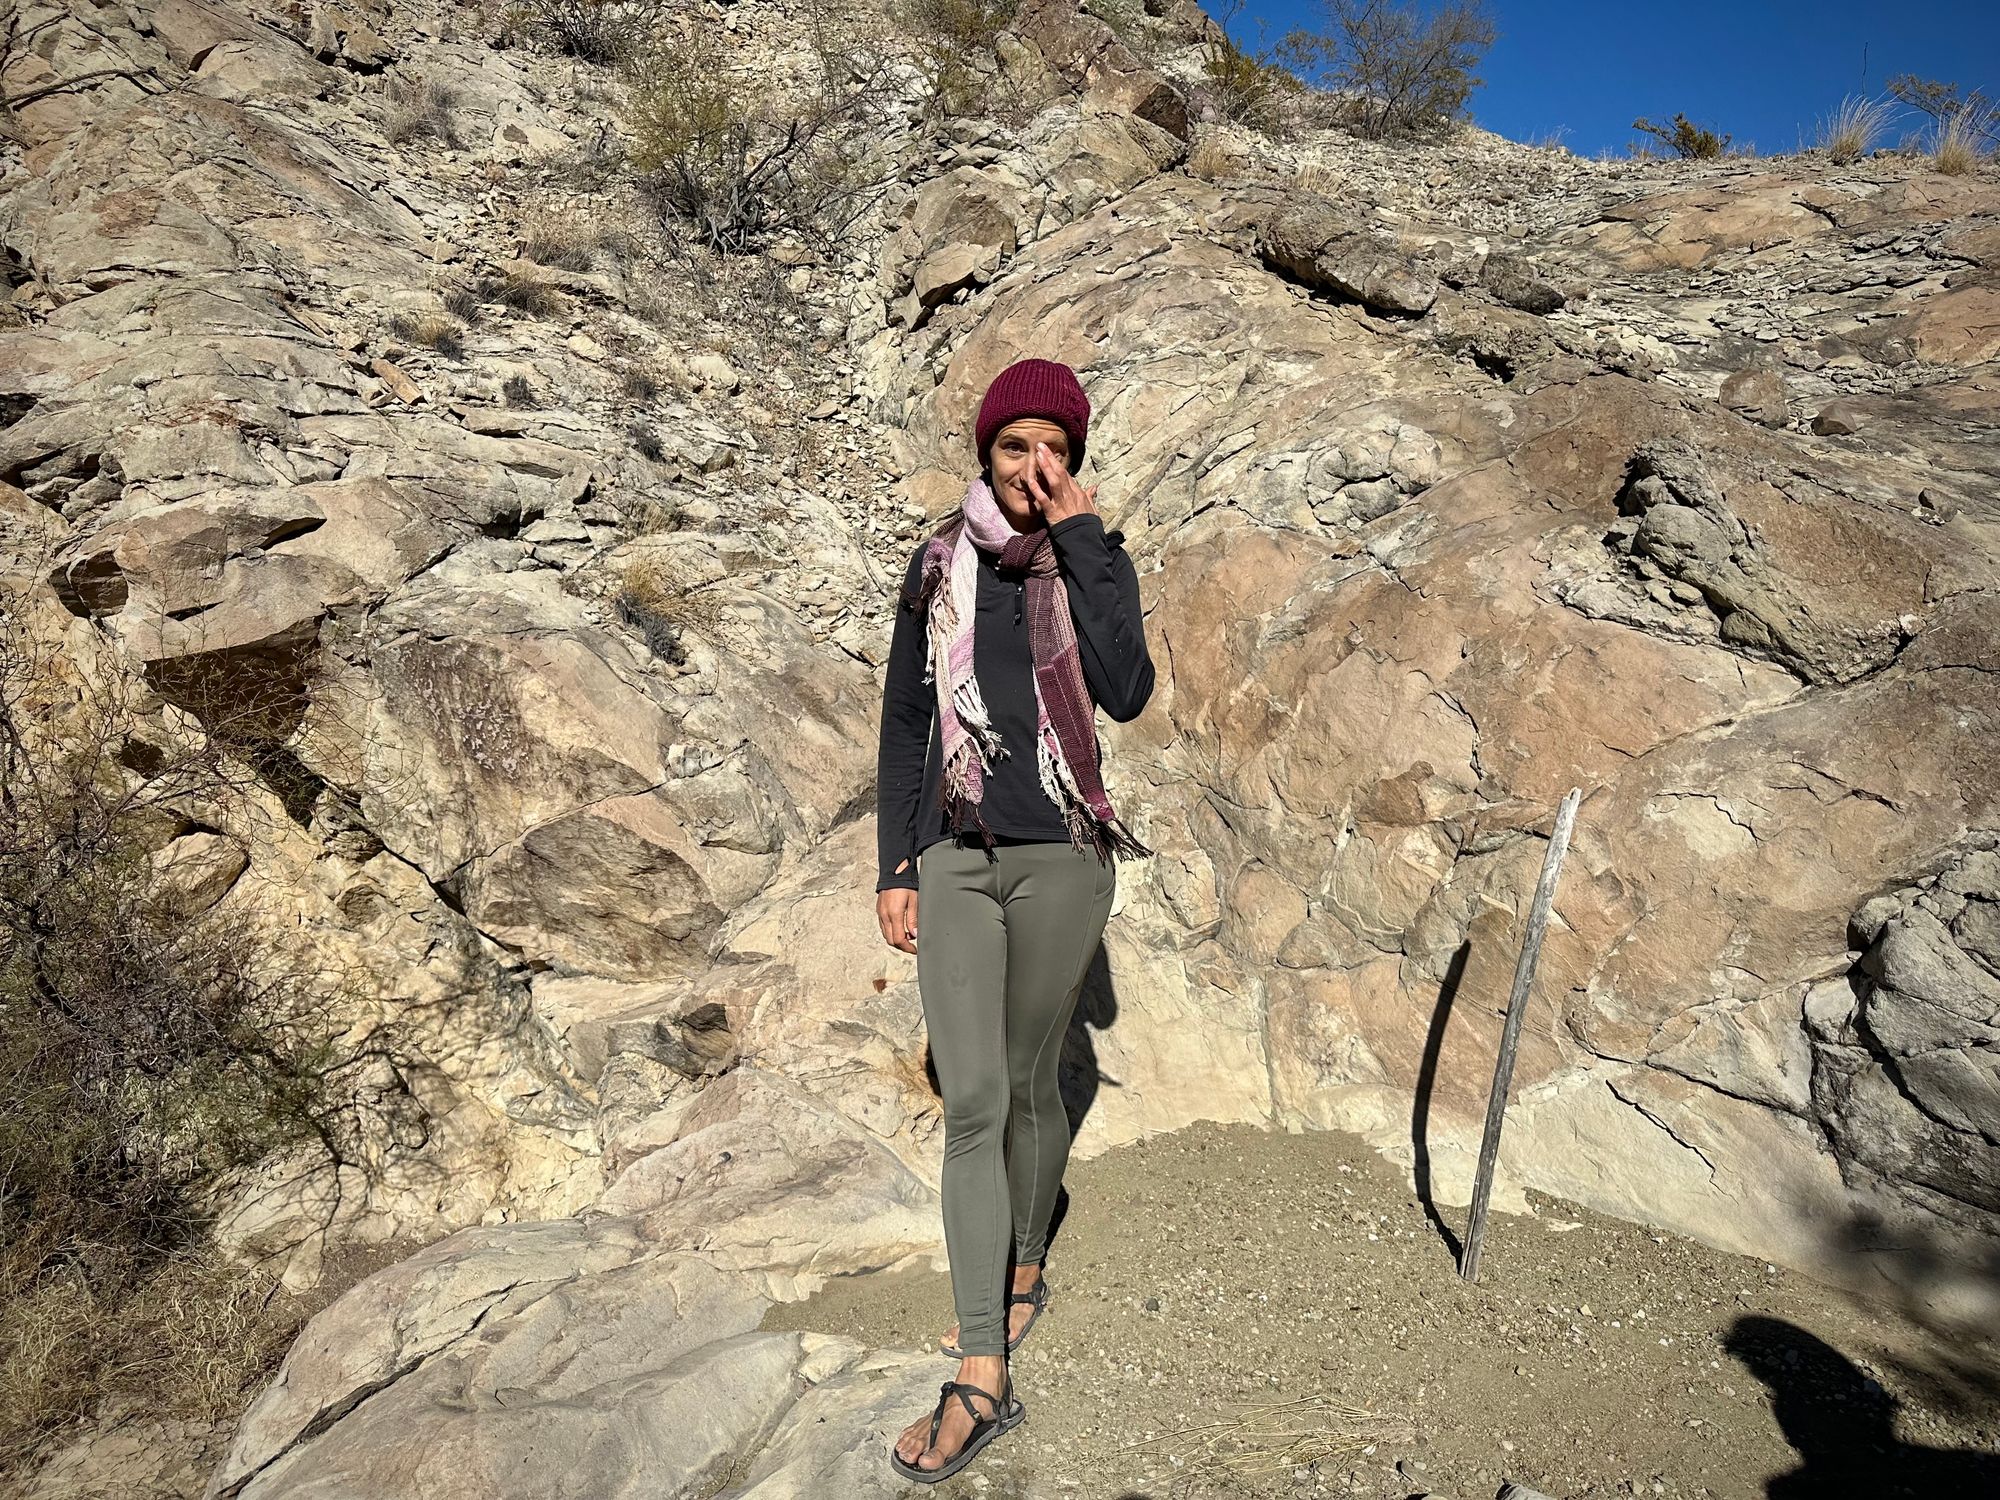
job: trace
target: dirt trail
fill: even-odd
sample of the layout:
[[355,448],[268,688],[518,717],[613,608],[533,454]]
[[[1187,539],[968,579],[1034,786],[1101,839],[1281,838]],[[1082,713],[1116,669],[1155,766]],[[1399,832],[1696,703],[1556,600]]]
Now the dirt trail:
[[[1353,1137],[1205,1126],[1124,1147],[1070,1169],[1071,1207],[1050,1253],[1051,1306],[1015,1359],[1014,1374],[1030,1420],[933,1495],[1138,1500],[1340,1495],[1488,1500],[1506,1477],[1558,1496],[1814,1497],[2000,1495],[2000,1347],[1956,1344],[1793,1273],[1557,1203],[1536,1202],[1539,1217],[1492,1217],[1480,1287],[1462,1284],[1444,1241],[1394,1169]],[[773,1308],[765,1327],[829,1330],[887,1348],[927,1348],[952,1322],[948,1278],[926,1271],[837,1280],[810,1300]],[[1244,1474],[1255,1445],[1227,1466],[1184,1429],[1240,1414],[1235,1404],[1309,1397],[1375,1414],[1286,1421],[1285,1426],[1352,1437],[1346,1448],[1311,1465]]]

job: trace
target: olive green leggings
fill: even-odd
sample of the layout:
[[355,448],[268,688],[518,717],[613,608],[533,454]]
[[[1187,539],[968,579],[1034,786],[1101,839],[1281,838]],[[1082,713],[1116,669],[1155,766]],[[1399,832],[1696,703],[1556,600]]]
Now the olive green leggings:
[[917,971],[931,1050],[943,1097],[946,1135],[942,1175],[943,1219],[962,1349],[967,1354],[998,1354],[1005,1351],[1009,1249],[1018,1265],[1040,1262],[1072,1138],[1058,1088],[1058,1068],[1069,1018],[1108,917],[1115,891],[1116,865],[1066,842],[1002,842],[993,852],[948,841],[929,845],[919,857]]

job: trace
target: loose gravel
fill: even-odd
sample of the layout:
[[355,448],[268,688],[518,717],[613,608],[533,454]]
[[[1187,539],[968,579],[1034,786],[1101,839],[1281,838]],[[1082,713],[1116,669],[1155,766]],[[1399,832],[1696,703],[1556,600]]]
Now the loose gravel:
[[[1071,1204],[1050,1250],[1051,1305],[1013,1362],[1030,1420],[932,1495],[1130,1500],[1257,1500],[1263,1496],[1492,1497],[1505,1479],[1560,1497],[1757,1497],[2000,1494],[2000,1346],[1954,1341],[1784,1269],[1530,1195],[1537,1215],[1491,1217],[1479,1286],[1459,1280],[1451,1247],[1396,1170],[1352,1136],[1204,1126],[1126,1146],[1070,1168]],[[771,1309],[765,1327],[836,1332],[878,1347],[931,1349],[953,1320],[947,1276],[909,1271],[838,1279],[808,1300]],[[1314,1463],[1270,1462],[1279,1442],[1213,1443],[1214,1424],[1281,1401],[1301,1403],[1275,1424],[1326,1451]],[[1444,1210],[1444,1226],[1462,1231],[1463,1211]]]

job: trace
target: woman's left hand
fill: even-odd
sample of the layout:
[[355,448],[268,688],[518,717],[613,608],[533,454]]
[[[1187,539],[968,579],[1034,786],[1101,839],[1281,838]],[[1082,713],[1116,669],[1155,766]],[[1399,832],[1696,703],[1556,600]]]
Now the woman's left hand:
[[1097,486],[1082,487],[1046,444],[1037,442],[1027,476],[1030,492],[1046,524],[1051,525],[1078,514],[1096,512],[1095,500]]

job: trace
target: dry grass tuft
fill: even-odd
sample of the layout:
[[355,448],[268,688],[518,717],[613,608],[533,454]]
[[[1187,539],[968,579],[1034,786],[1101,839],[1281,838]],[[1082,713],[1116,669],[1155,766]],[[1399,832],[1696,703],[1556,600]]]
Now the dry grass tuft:
[[[652,535],[682,530],[686,523],[685,510],[671,493],[665,495],[645,494],[623,506],[623,512],[634,535]],[[656,434],[652,440],[656,453],[646,455],[654,458],[659,448]],[[635,446],[641,446],[635,436]]]
[[1968,175],[1994,154],[1995,123],[2000,121],[2000,110],[1983,119],[1975,111],[1962,110],[1939,124],[1935,134],[1931,161],[1936,170],[1947,175]]
[[537,318],[554,316],[561,312],[564,304],[562,296],[554,286],[515,266],[509,269],[501,279],[483,282],[481,289],[483,300],[494,302],[527,316]]
[[1189,175],[1213,183],[1223,177],[1237,175],[1241,166],[1239,160],[1217,136],[1209,135],[1200,140],[1190,152],[1185,169]]
[[631,400],[649,403],[658,399],[663,389],[662,381],[652,368],[644,364],[634,363],[625,366],[619,373],[619,386],[621,394]]
[[1815,146],[1826,153],[1835,164],[1847,165],[1866,155],[1890,125],[1895,113],[1894,103],[1886,98],[1871,99],[1864,96],[1850,95],[1843,99],[1836,111],[1819,125]]
[[543,212],[535,216],[523,237],[521,253],[524,258],[543,265],[574,272],[587,272],[593,269],[598,238],[576,210],[563,213]]
[[430,349],[451,359],[463,359],[465,352],[463,337],[464,329],[459,320],[446,313],[432,312],[413,318],[398,314],[388,320],[388,328],[393,336],[415,346]]
[[483,307],[483,300],[477,288],[461,284],[450,287],[443,295],[443,304],[445,312],[467,326],[474,326],[479,322]]
[[1308,164],[1296,174],[1295,181],[1299,189],[1307,193],[1330,199],[1336,198],[1347,189],[1347,181],[1341,173],[1324,163],[1313,162]]
[[721,600],[685,578],[678,566],[669,558],[655,554],[640,559],[628,568],[615,602],[620,617],[640,632],[655,655],[678,666],[688,659],[682,635],[686,632],[713,636],[723,622]]
[[275,1369],[304,1319],[306,1309],[273,1278],[252,1268],[224,1263],[210,1252],[179,1253],[153,1266],[109,1265],[101,1253],[88,1273],[51,1275],[24,1253],[9,1251],[0,1259],[0,1431],[0,1472],[25,1472],[50,1431],[109,1402],[142,1404],[149,1418],[221,1421],[240,1412],[252,1390]]
[[393,145],[429,138],[450,149],[463,149],[455,125],[456,92],[448,86],[426,79],[407,81],[392,77],[386,88],[388,102],[384,117],[384,135]]

